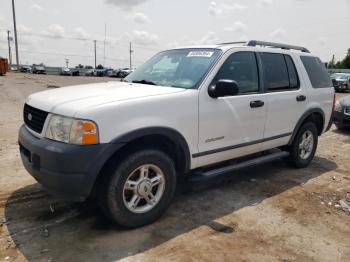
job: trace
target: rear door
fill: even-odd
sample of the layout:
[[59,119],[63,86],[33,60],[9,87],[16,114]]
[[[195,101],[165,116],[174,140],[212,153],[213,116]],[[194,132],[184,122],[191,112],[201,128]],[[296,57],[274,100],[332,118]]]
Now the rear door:
[[308,98],[307,93],[307,88],[297,69],[295,59],[291,54],[272,53],[262,52],[259,55],[261,66],[261,72],[263,80],[264,89],[267,95],[266,100],[266,106],[267,110],[263,149],[268,149],[283,145],[285,145],[289,140],[298,121],[306,110]]

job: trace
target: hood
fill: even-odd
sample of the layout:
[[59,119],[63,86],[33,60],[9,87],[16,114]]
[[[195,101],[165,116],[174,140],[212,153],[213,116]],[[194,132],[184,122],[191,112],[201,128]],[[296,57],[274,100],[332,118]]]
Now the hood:
[[339,99],[340,104],[343,106],[350,106],[350,96],[345,96],[347,97],[341,97],[343,98]]
[[336,81],[341,82],[347,82],[348,80],[347,79],[339,78],[334,78]]
[[97,83],[59,88],[36,93],[32,94],[27,98],[26,103],[32,106],[48,112],[71,116],[74,116],[78,111],[108,103],[142,98],[152,96],[157,96],[186,91],[186,89],[161,86],[157,86],[122,82],[110,81],[112,82]]

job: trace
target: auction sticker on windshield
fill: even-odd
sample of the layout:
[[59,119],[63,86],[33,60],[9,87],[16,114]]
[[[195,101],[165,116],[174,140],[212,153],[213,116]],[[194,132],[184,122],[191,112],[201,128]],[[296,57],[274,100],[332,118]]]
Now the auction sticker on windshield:
[[188,53],[187,57],[206,57],[210,58],[213,54],[215,52],[209,51],[192,51]]

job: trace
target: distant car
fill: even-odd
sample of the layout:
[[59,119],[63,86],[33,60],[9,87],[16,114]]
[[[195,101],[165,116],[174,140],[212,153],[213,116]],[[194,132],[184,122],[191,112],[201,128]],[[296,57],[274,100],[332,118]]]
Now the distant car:
[[336,73],[331,75],[331,79],[334,87],[336,91],[350,91],[350,74],[344,73]]
[[76,69],[71,69],[71,75],[74,76],[80,76],[81,74],[81,69],[75,68]]
[[114,70],[112,69],[105,69],[105,76],[111,77],[113,74]]
[[73,75],[72,74],[71,70],[69,68],[65,67],[63,67],[62,69],[61,67],[60,74],[60,75],[69,76]]
[[104,76],[104,70],[106,69],[95,69],[93,75],[96,76],[100,77]]
[[112,70],[108,76],[111,77],[118,77],[118,75],[120,71],[120,69],[116,69]]
[[109,76],[113,70],[114,69],[96,69],[94,72],[94,76],[102,77],[107,76]]
[[94,69],[86,69],[84,73],[85,76],[93,76],[94,74]]
[[40,66],[34,65],[32,71],[33,74],[46,74],[46,70],[44,66]]
[[20,72],[25,73],[31,73],[32,71],[32,67],[31,66],[27,66],[25,65],[20,67]]
[[123,78],[127,76],[135,70],[135,68],[132,69],[128,68],[124,68],[120,70],[118,77]]
[[343,129],[346,127],[350,128],[350,96],[345,96],[347,97],[343,97],[336,101],[334,110],[333,115],[333,122],[337,127],[339,129]]

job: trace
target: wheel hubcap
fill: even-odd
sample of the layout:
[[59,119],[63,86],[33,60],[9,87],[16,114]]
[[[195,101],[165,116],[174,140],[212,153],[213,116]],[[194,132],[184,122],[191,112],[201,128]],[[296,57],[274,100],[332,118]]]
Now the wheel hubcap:
[[131,211],[135,213],[144,213],[149,211],[155,207],[159,202],[163,195],[165,186],[165,181],[164,174],[161,169],[157,166],[152,164],[147,164],[139,167],[130,173],[124,185],[123,194],[123,200],[126,207]]
[[301,139],[299,146],[299,155],[301,159],[308,159],[312,153],[314,146],[314,137],[312,132],[308,130],[309,131],[305,131],[302,136]]

